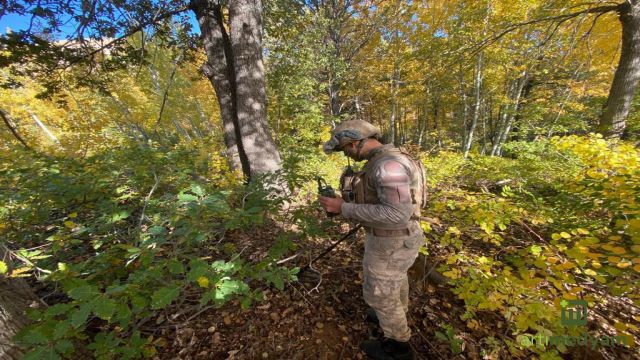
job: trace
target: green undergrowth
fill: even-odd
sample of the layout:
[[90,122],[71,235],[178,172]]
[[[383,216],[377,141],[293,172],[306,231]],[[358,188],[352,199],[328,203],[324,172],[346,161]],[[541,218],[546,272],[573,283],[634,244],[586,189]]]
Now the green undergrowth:
[[[523,347],[520,340],[527,335],[581,335],[587,330],[582,327],[568,327],[561,324],[561,301],[580,298],[587,300],[590,308],[606,309],[610,301],[596,293],[600,291],[615,298],[629,298],[637,307],[640,303],[637,284],[640,276],[640,159],[637,148],[622,142],[608,142],[595,135],[584,137],[573,136],[529,143],[515,142],[505,145],[505,158],[473,156],[466,160],[458,153],[441,153],[436,157],[422,159],[429,171],[431,192],[428,215],[436,218],[443,225],[438,233],[435,225],[424,223],[423,226],[449,255],[439,269],[451,279],[454,291],[465,303],[466,311],[462,317],[471,331],[492,325],[482,323],[482,312],[501,313],[500,327],[506,332],[485,338],[487,355],[505,344],[513,356],[521,356],[532,350],[544,359],[560,359],[560,353],[571,351],[567,346]],[[610,319],[617,335],[630,342],[640,319],[630,315]]]
[[[286,283],[295,279],[298,269],[278,266],[276,262],[296,250],[297,242],[326,235],[315,197],[317,176],[322,176],[335,187],[346,160],[341,154],[326,156],[315,146],[297,143],[283,150],[284,172],[245,185],[208,144],[179,145],[169,151],[133,145],[110,149],[83,159],[44,156],[26,152],[0,155],[0,234],[11,253],[0,265],[2,276],[23,277],[40,290],[50,307],[30,309],[29,316],[35,321],[18,336],[19,343],[28,349],[27,359],[75,358],[82,347],[100,359],[152,357],[167,345],[144,330],[159,318],[178,314],[177,321],[208,306],[219,307],[234,299],[244,308],[260,300],[264,287],[283,289]],[[425,250],[448,254],[438,269],[451,279],[454,293],[466,304],[462,318],[470,331],[493,330],[492,336],[483,336],[482,350],[486,356],[505,348],[515,357],[535,354],[544,359],[559,359],[569,346],[525,347],[521,340],[528,335],[580,335],[585,329],[560,324],[561,300],[586,299],[590,308],[604,310],[606,300],[629,298],[637,307],[640,302],[637,285],[640,272],[640,163],[637,149],[623,142],[611,142],[594,135],[505,144],[502,158],[472,155],[467,159],[451,151],[421,158],[428,172],[429,204],[425,214],[436,221],[422,224],[430,239]],[[252,238],[260,227],[272,229],[268,238],[260,238],[261,255],[250,260],[230,238]],[[622,316],[610,319],[616,335],[630,337],[637,332],[639,318]],[[454,329],[445,327],[439,338],[460,347]]]
[[[286,282],[293,280],[298,269],[277,266],[275,261],[293,249],[292,234],[284,229],[273,239],[266,239],[266,254],[258,261],[247,261],[227,238],[233,232],[239,236],[262,226],[278,213],[287,193],[274,193],[267,184],[277,183],[276,179],[263,179],[248,185],[241,184],[222,160],[213,155],[202,156],[203,149],[190,150],[182,145],[167,152],[148,147],[131,146],[104,152],[85,159],[47,157],[25,152],[2,155],[0,161],[0,231],[11,256],[0,264],[3,275],[27,278],[50,294],[43,299],[53,306],[30,310],[28,315],[34,322],[19,334],[18,341],[29,350],[24,359],[45,359],[74,358],[77,348],[86,347],[97,359],[152,357],[164,344],[141,330],[163,313],[174,314],[190,309],[198,310],[206,306],[221,306],[232,299],[238,299],[243,308],[261,299],[261,289],[269,285],[282,290]],[[280,174],[293,183],[301,181],[293,175]]]

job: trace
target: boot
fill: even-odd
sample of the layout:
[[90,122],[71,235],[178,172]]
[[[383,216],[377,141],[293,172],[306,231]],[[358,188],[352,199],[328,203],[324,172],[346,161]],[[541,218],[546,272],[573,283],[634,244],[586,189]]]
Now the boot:
[[388,338],[384,338],[382,341],[378,340],[366,340],[360,343],[360,349],[366,353],[369,359],[378,360],[415,360],[415,355],[409,343],[407,342],[401,342]]

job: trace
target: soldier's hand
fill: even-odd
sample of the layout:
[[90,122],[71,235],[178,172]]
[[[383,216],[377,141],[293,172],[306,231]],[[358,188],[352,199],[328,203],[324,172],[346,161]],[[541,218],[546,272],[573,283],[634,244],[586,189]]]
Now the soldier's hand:
[[319,196],[319,201],[321,205],[325,210],[326,211],[330,213],[340,214],[341,212],[341,207],[344,202],[342,198],[338,196],[334,198]]

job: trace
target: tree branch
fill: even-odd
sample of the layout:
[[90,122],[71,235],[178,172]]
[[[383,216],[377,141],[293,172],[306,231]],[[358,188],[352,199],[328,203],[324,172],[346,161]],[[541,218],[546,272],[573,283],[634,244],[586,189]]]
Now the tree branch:
[[189,5],[166,13],[161,14],[157,14],[149,21],[145,23],[140,23],[132,28],[128,31],[122,35],[104,44],[90,52],[77,58],[73,60],[68,62],[63,69],[66,69],[84,59],[92,57],[98,53],[111,46],[129,37],[137,32],[142,30],[148,26],[156,23],[172,16],[191,9]]
[[558,21],[560,24],[566,21],[584,14],[599,14],[598,16],[611,11],[616,11],[620,8],[621,4],[614,5],[609,5],[590,8],[572,13],[537,19],[532,20],[509,25],[508,27],[499,33],[478,43],[476,48],[472,51],[470,56],[473,56],[484,49],[497,41],[504,36],[513,31],[524,26],[549,21]]
[[20,136],[14,126],[13,126],[11,121],[8,115],[4,110],[0,109],[0,116],[2,117],[5,124],[9,129],[17,140],[28,150],[32,150],[31,149],[27,144],[24,139]]

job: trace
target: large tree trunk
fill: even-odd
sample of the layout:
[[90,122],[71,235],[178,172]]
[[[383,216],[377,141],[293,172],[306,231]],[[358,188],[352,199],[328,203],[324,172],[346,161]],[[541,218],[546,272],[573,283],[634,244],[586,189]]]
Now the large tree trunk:
[[[22,278],[10,278],[0,275],[0,360],[16,360],[22,358],[23,353],[12,341],[13,336],[21,329],[29,323],[29,321],[24,312],[32,301],[37,301],[37,297],[31,290]],[[0,245],[0,260],[6,259],[4,246]]]
[[249,162],[242,146],[236,139],[241,139],[240,127],[238,125],[236,106],[235,72],[233,68],[233,56],[230,41],[225,29],[222,12],[221,5],[207,0],[193,0],[192,6],[198,20],[208,61],[202,67],[203,72],[209,79],[215,90],[219,106],[224,132],[223,136],[227,151],[227,156],[232,169],[242,169],[243,173],[248,176],[250,172]]
[[267,120],[266,95],[262,54],[262,2],[258,0],[235,0],[229,2],[230,31],[234,62],[237,103],[238,124],[240,128],[241,142],[250,164],[250,176],[276,171],[281,168],[281,160],[280,155],[271,135]]
[[626,126],[626,121],[635,90],[640,79],[640,0],[629,0],[619,5],[618,11],[620,20],[622,27],[622,43],[621,54],[611,87],[608,98],[600,118],[599,131],[608,136],[619,137],[623,132]]

